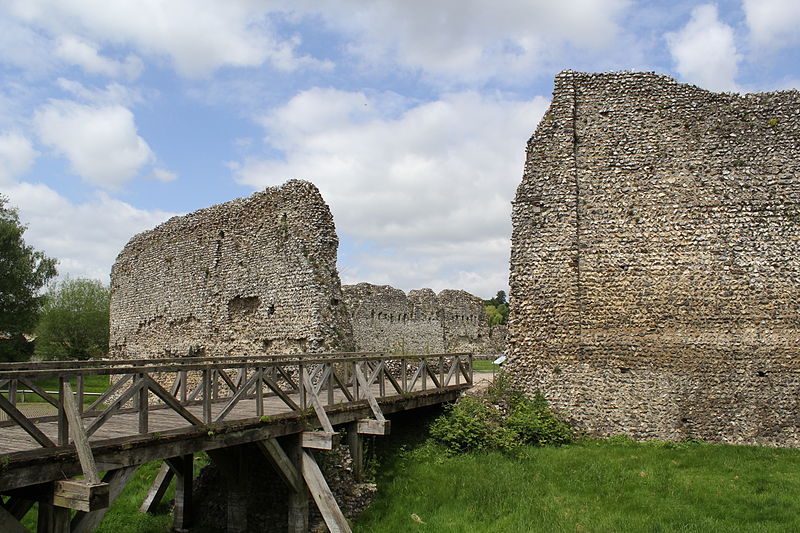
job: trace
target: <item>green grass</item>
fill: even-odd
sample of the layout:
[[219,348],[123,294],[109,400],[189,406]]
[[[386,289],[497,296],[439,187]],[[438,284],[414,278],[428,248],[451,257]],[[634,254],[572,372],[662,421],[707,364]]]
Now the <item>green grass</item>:
[[[123,491],[108,511],[95,533],[167,533],[171,531],[172,519],[170,502],[174,497],[174,479],[171,483],[169,488],[154,514],[142,514],[138,510],[160,467],[160,462],[153,462],[141,466]],[[23,523],[30,531],[36,531],[37,515],[35,506],[24,518]],[[195,457],[194,470],[194,476],[198,474],[200,469],[208,463],[208,457],[204,454],[200,454]]]
[[[512,455],[497,452],[447,456],[430,442],[387,466],[387,474],[380,481],[377,501],[358,519],[354,532],[386,533],[399,531],[515,533],[586,531],[596,532],[775,532],[800,531],[800,450],[702,444],[637,443],[619,438],[608,441],[586,441],[563,447],[525,448]],[[410,515],[415,514],[426,524],[415,522]]]
[[[100,393],[104,392],[109,388],[110,384],[109,376],[104,376],[86,376],[84,380],[84,391],[91,393]],[[36,381],[36,385],[46,391],[54,392],[59,390],[59,380],[56,376],[52,378],[42,379]],[[45,400],[35,393],[25,393],[17,392],[17,399],[18,403],[30,403],[45,402]],[[71,378],[70,384],[74,392],[77,392],[77,378]],[[96,398],[96,396],[85,396],[84,403],[91,404]],[[7,397],[8,386],[4,386],[0,391],[3,395]],[[20,385],[19,389],[28,389],[24,385]],[[52,396],[58,397],[57,393]]]
[[473,369],[476,371],[500,371],[500,365],[494,364],[493,365],[492,360],[473,360]]

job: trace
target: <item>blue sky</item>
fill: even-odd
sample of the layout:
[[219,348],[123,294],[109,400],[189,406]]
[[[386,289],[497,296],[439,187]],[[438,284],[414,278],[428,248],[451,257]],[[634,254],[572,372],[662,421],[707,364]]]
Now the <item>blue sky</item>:
[[58,259],[62,275],[93,277],[107,282],[112,262],[130,237],[172,216],[229,200],[296,177],[315,182],[332,209],[340,239],[339,268],[343,283],[366,281],[403,288],[462,288],[487,298],[507,284],[510,237],[510,203],[522,174],[525,146],[549,102],[554,74],[564,69],[588,71],[633,70],[658,71],[714,91],[754,92],[800,88],[800,3],[795,0],[737,0],[715,2],[599,0],[498,0],[382,1],[136,0],[6,0],[0,6],[0,187],[27,225],[26,242]]

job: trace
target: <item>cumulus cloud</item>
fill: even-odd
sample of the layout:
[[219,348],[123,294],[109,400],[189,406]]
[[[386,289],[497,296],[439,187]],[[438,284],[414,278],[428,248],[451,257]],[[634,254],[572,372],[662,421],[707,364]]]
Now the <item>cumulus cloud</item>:
[[4,183],[8,183],[25,173],[32,165],[38,153],[33,147],[29,139],[20,133],[15,132],[0,133],[0,184]]
[[168,182],[173,181],[177,178],[177,174],[162,168],[155,168],[152,174],[152,178],[158,181],[164,182]]
[[795,0],[744,0],[743,5],[746,16],[746,22],[749,28],[751,39],[756,46],[770,48],[778,48],[800,42],[800,33],[798,29],[800,25],[800,4]]
[[149,211],[139,209],[101,193],[86,203],[74,204],[50,188],[41,184],[20,183],[7,186],[0,186],[0,192],[8,196],[10,205],[18,207],[21,221],[29,225],[24,237],[28,244],[59,260],[59,274],[99,279],[107,283],[111,266],[124,245],[136,233],[149,229],[169,218],[175,214],[157,210]]
[[719,91],[734,91],[738,89],[735,81],[741,56],[736,51],[733,28],[719,20],[716,5],[706,4],[693,9],[690,20],[680,31],[666,34],[666,39],[677,71],[683,79],[707,89]]
[[141,167],[154,161],[154,156],[149,146],[137,133],[133,114],[126,108],[120,105],[92,106],[68,101],[54,100],[36,110],[34,117],[34,123],[41,141],[69,159],[71,171],[93,184],[112,189],[118,188],[137,175]]
[[[481,279],[490,280],[495,288],[500,278],[506,280],[510,231],[510,203],[522,172],[525,143],[549,103],[541,96],[528,101],[509,101],[469,91],[445,95],[439,100],[411,107],[400,113],[395,113],[396,97],[315,88],[298,94],[284,106],[262,118],[270,148],[282,151],[284,159],[250,159],[232,166],[239,181],[258,188],[283,182],[290,177],[306,178],[317,184],[333,211],[338,231],[357,243],[351,253],[356,264],[360,242],[379,252],[374,259],[364,256],[359,266],[344,270],[366,281],[385,282],[390,271],[404,289],[435,285],[461,269],[468,288],[478,290]],[[383,115],[384,100],[393,112]],[[381,264],[384,255],[390,254],[390,259]]]
[[[271,26],[270,15],[280,10],[273,3],[244,1],[190,0],[142,0],[135,2],[124,0],[12,0],[9,5],[12,13],[20,19],[45,29],[55,35],[73,34],[85,36],[97,42],[134,46],[141,54],[167,56],[182,74],[190,76],[204,76],[223,66],[258,66],[268,61],[278,68],[288,70],[303,67],[330,66],[312,58],[297,54],[298,39],[295,35],[284,39]],[[72,44],[67,54],[86,68],[105,69],[128,65],[110,65],[102,57],[93,55],[93,46],[84,41]]]
[[121,62],[102,56],[98,51],[97,46],[75,36],[68,35],[60,37],[55,51],[56,55],[68,63],[79,66],[89,73],[104,75],[110,77],[125,77],[129,79],[135,79],[141,73],[143,66],[142,61],[134,55],[129,55]]
[[109,83],[103,89],[88,87],[77,81],[63,78],[59,78],[55,81],[61,89],[77,99],[92,104],[99,105],[118,104],[124,106],[131,106],[142,102],[143,98],[139,91],[119,84],[115,82]]
[[480,0],[443,0],[435,2],[382,0],[365,3],[357,0],[339,0],[328,2],[306,2],[302,4],[310,11],[319,11],[330,25],[356,37],[350,49],[373,64],[388,57],[407,67],[458,80],[487,79],[499,74],[525,71],[538,63],[554,47],[566,44],[591,49],[609,44],[618,32],[616,20],[630,3],[626,0],[536,0],[525,2],[514,0],[498,0],[491,2]]

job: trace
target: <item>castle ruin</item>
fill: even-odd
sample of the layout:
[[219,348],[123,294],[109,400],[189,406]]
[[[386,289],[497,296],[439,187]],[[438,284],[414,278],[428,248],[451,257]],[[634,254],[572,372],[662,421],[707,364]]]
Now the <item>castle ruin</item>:
[[119,255],[111,273],[111,327],[110,354],[118,358],[144,358],[193,355],[238,356],[260,353],[299,353],[348,350],[352,348],[352,328],[343,303],[336,261],[338,242],[331,213],[316,187],[309,182],[293,180],[281,186],[174,218],[131,239]]
[[651,73],[586,74],[567,71],[557,76],[551,105],[528,144],[524,175],[514,200],[511,269],[510,367],[516,381],[530,392],[540,390],[553,406],[588,432],[600,435],[626,433],[638,438],[678,439],[692,437],[724,442],[800,446],[797,414],[800,410],[800,130],[800,93],[793,91],[746,95],[718,94]]
[[457,352],[496,353],[505,348],[505,336],[504,327],[489,327],[482,299],[462,290],[442,290],[437,294],[431,289],[412,290],[407,295],[404,291],[385,285],[381,286],[365,283],[354,285],[344,285],[342,289],[352,325],[356,348],[360,351],[380,351],[400,353],[434,353]]

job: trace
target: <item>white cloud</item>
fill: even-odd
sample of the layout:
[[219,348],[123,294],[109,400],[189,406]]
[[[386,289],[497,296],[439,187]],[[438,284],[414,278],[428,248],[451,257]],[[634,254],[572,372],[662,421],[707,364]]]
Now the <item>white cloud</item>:
[[17,132],[0,133],[0,183],[9,182],[20,176],[29,170],[38,154],[29,139]]
[[59,100],[54,100],[35,111],[34,122],[41,141],[68,158],[72,171],[93,184],[114,190],[137,175],[142,166],[154,161],[154,156],[149,146],[137,133],[133,114],[126,108],[120,105],[94,106]]
[[0,191],[9,197],[9,204],[19,208],[20,220],[30,226],[24,236],[26,243],[59,260],[58,268],[60,275],[66,275],[99,279],[107,283],[111,266],[127,241],[137,233],[153,227],[174,214],[162,211],[147,211],[135,208],[128,204],[111,198],[101,192],[88,202],[76,205],[43,184],[18,183],[10,186],[0,187]]
[[768,48],[778,48],[791,45],[800,42],[800,3],[796,0],[744,0],[743,5],[751,39],[756,46],[762,46]]
[[736,51],[733,29],[719,20],[716,5],[706,4],[693,9],[690,21],[679,31],[665,35],[677,71],[684,80],[714,91],[734,91],[738,88],[735,81],[741,56]]
[[[190,76],[205,76],[222,66],[258,66],[268,61],[278,69],[290,70],[301,67],[319,67],[326,68],[331,65],[295,53],[299,43],[296,36],[281,39],[271,26],[269,16],[280,8],[273,3],[242,0],[220,2],[216,0],[141,0],[134,2],[123,0],[12,0],[11,10],[17,17],[57,35],[71,34],[84,36],[97,42],[133,46],[142,54],[167,56],[182,74]],[[78,46],[69,54],[87,68],[105,68],[101,57],[92,57],[93,45]]]
[[173,181],[177,178],[177,174],[162,168],[155,168],[152,174],[152,178],[158,181],[164,182],[168,182]]
[[89,73],[94,74],[100,74],[110,77],[125,77],[129,79],[134,79],[140,75],[143,67],[142,61],[134,55],[128,55],[123,63],[100,55],[96,45],[71,35],[67,35],[59,38],[58,44],[55,52],[57,56],[69,63],[79,66]]
[[481,80],[512,72],[525,72],[551,53],[550,48],[573,44],[585,50],[602,47],[610,43],[618,32],[616,20],[629,4],[628,0],[537,0],[522,2],[515,0],[443,0],[434,2],[379,0],[366,3],[358,0],[340,0],[328,2],[305,2],[306,9],[321,12],[330,25],[353,35],[356,40],[350,47],[374,65],[387,56],[405,66],[448,78],[467,81]]
[[317,184],[332,209],[339,233],[357,241],[367,241],[380,250],[396,252],[387,265],[376,266],[379,259],[363,258],[362,266],[350,268],[366,281],[386,282],[387,272],[398,272],[398,285],[407,280],[406,288],[433,285],[462,269],[466,278],[507,278],[510,203],[522,174],[525,144],[549,102],[540,96],[529,101],[507,101],[470,92],[445,95],[440,100],[415,106],[390,119],[380,114],[381,101],[395,102],[391,94],[373,97],[330,89],[313,89],[299,94],[283,107],[263,118],[271,146],[284,152],[285,160],[251,159],[233,167],[240,181],[258,188],[296,177],[308,179]]
[[77,81],[61,78],[59,78],[55,81],[60,88],[74,97],[87,103],[98,105],[118,104],[124,106],[131,106],[142,102],[143,98],[139,91],[119,84],[115,82],[107,84],[104,89],[90,88]]

